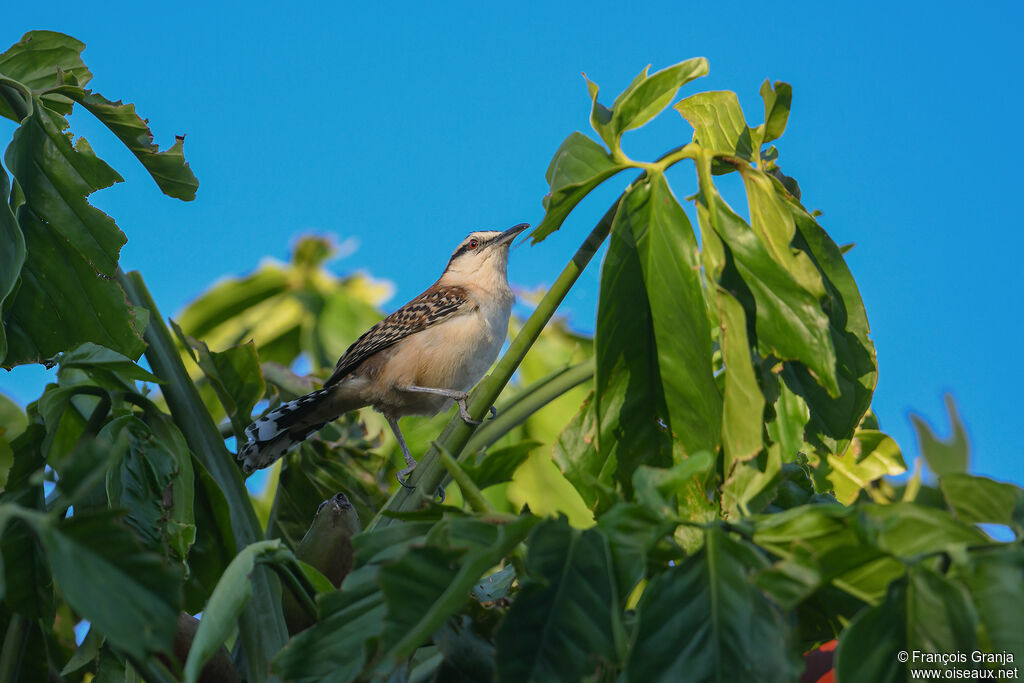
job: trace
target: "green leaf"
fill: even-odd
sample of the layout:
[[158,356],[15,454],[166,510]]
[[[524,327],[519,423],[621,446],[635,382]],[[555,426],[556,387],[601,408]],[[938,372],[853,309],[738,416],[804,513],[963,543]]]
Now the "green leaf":
[[1019,538],[1024,532],[1024,489],[1011,483],[1000,482],[984,477],[955,472],[940,476],[939,485],[943,496],[958,519],[969,524],[999,524],[1009,526]]
[[81,369],[87,372],[98,369],[117,374],[122,378],[160,384],[164,381],[140,367],[129,358],[115,351],[87,342],[61,355],[58,361],[61,369]]
[[919,414],[910,413],[910,418],[915,430],[921,452],[930,469],[939,476],[952,473],[966,472],[968,467],[970,452],[965,428],[959,416],[955,401],[949,393],[945,397],[945,403],[951,426],[952,432],[948,440],[941,440]]
[[767,78],[760,88],[760,93],[764,102],[765,116],[761,138],[761,144],[765,144],[781,137],[785,130],[789,115],[792,98],[792,87],[787,83],[780,81],[776,81],[773,88],[770,82]]
[[803,447],[804,441],[804,430],[809,418],[807,403],[784,384],[780,384],[778,397],[774,404],[775,417],[767,422],[765,426],[769,438],[780,445],[783,462],[792,462],[797,458]]
[[86,197],[93,192],[121,181],[121,177],[94,154],[82,137],[74,146],[65,132],[68,123],[60,116],[44,108],[37,97],[33,111],[18,129],[6,153],[6,162],[26,199],[16,212],[24,236],[27,256],[22,269],[21,284],[13,301],[3,310],[9,346],[3,367],[29,362],[38,362],[88,340],[136,359],[144,347],[131,310],[120,287],[110,279],[115,274],[119,251],[126,238],[110,218],[89,204]]
[[236,555],[218,582],[204,610],[184,667],[184,680],[188,683],[194,683],[198,680],[204,665],[225,642],[235,629],[239,618],[253,591],[250,576],[258,562],[280,562],[291,555],[279,539],[252,543]]
[[66,85],[52,89],[49,93],[61,95],[80,104],[111,130],[147,170],[164,194],[185,201],[194,200],[199,183],[183,156],[184,135],[179,135],[172,146],[161,153],[153,141],[153,136],[145,120],[136,113],[134,105],[110,101],[99,94],[81,87]]
[[244,430],[252,422],[252,409],[263,398],[266,387],[254,342],[250,341],[242,345],[228,348],[222,351],[214,352],[203,342],[192,337],[184,336],[177,324],[171,321],[172,328],[195,350],[197,362],[207,379],[213,387],[232,424],[237,438],[244,439]]
[[777,496],[777,488],[782,482],[782,465],[781,450],[779,444],[773,444],[753,458],[745,461],[736,461],[729,471],[726,481],[722,485],[721,505],[727,517],[733,519],[762,511]]
[[[553,447],[552,456],[556,464],[590,509],[603,510],[611,506],[615,498],[615,486],[614,475],[617,463],[615,456],[616,441],[609,436],[604,441],[607,449],[600,449],[597,431],[603,425],[609,435],[616,424],[616,416],[622,405],[622,387],[617,383],[609,388],[601,405],[604,412],[598,421],[596,413],[598,407],[593,390],[586,398],[577,413],[559,435]],[[627,375],[620,371],[613,374],[613,381],[619,381]]]
[[781,186],[769,174],[742,164],[739,168],[746,189],[750,214],[750,226],[774,261],[784,268],[801,286],[820,300],[826,294],[821,275],[808,253],[791,247],[796,230],[794,216],[784,197]]
[[891,437],[877,430],[862,430],[857,432],[848,450],[840,456],[828,455],[825,462],[818,465],[815,475],[819,490],[832,490],[840,503],[849,504],[858,498],[861,491],[870,487],[873,482],[885,476],[897,476],[905,472],[907,468],[898,445]]
[[[941,669],[942,665],[910,661],[906,664],[900,663],[899,653],[970,653],[977,649],[976,631],[977,617],[966,591],[961,586],[922,565],[909,568],[906,579],[892,585],[883,604],[865,610],[853,620],[841,635],[836,653],[835,666],[839,680],[866,680],[882,682],[907,680],[909,670]],[[972,663],[959,664],[960,669],[971,669]]]
[[454,618],[442,626],[434,636],[434,641],[444,656],[436,681],[451,681],[457,683],[476,683],[480,681],[495,681],[495,650],[493,645],[474,631],[472,619],[464,615],[457,622]]
[[720,342],[725,369],[722,422],[722,444],[725,455],[724,476],[728,479],[739,464],[756,456],[763,448],[763,420],[765,400],[757,381],[751,360],[751,349],[747,334],[747,321],[742,305],[724,289],[718,287],[716,293],[721,332]]
[[570,528],[566,519],[562,517],[539,524],[528,541],[527,576],[496,636],[498,679],[504,681],[561,681],[580,680],[593,671],[599,662],[620,663],[625,647],[625,634],[621,623],[610,551],[606,537],[596,529],[581,531]]
[[711,333],[703,295],[697,244],[689,220],[672,193],[663,174],[658,173],[630,186],[621,200],[613,232],[630,230],[637,249],[650,311],[658,370],[668,412],[664,417],[669,430],[681,443],[686,454],[715,449],[719,443],[722,417],[721,397],[712,372],[711,351]]
[[496,564],[522,541],[539,520],[528,514],[506,524],[496,524],[468,518],[455,518],[449,522],[451,547],[430,545],[412,548],[395,562],[382,566],[378,578],[387,607],[382,643],[391,658],[402,659],[408,657],[467,602],[470,591],[488,569]]
[[[615,216],[608,251],[602,268],[595,339],[596,368],[595,389],[595,415],[599,418],[597,447],[600,457],[608,462],[614,452],[616,466],[614,479],[628,491],[635,468],[640,465],[668,466],[672,461],[672,440],[667,428],[670,417],[659,366],[659,357],[649,296],[644,280],[644,272],[639,249],[628,218],[629,211],[622,198]],[[609,422],[606,418],[606,403],[618,405]]]
[[384,599],[376,580],[379,568],[376,564],[361,567],[348,575],[340,591],[318,597],[320,617],[316,625],[292,638],[272,661],[271,670],[286,680],[312,683],[325,680],[338,681],[354,680],[364,666],[368,653],[368,642],[379,637],[385,612]]
[[[619,608],[624,609],[634,589],[647,574],[648,556],[658,541],[673,529],[675,525],[671,519],[666,519],[647,506],[634,503],[619,503],[599,517],[597,526],[607,540],[611,556]],[[681,469],[693,461],[692,471],[697,471],[702,456],[709,456],[703,459],[710,466],[710,454],[701,453],[686,460],[673,468],[673,474],[666,477],[681,476]],[[653,468],[640,467],[636,474],[644,470],[653,470]],[[685,483],[688,477],[683,476],[679,483]]]
[[808,252],[824,276],[827,292],[825,309],[829,318],[829,331],[836,354],[839,396],[831,397],[804,367],[788,363],[782,376],[792,390],[804,398],[810,411],[809,440],[823,446],[823,451],[843,452],[870,404],[877,378],[876,350],[869,337],[869,327],[864,305],[853,277],[843,258],[841,250],[816,221],[793,200],[788,200],[798,232],[795,243]]
[[649,583],[638,606],[632,649],[623,674],[624,681],[759,681],[796,680],[802,663],[795,651],[790,627],[783,615],[754,583],[755,573],[767,566],[767,562],[752,545],[732,538],[719,527],[706,529],[704,547],[681,565],[667,570]]
[[516,470],[529,457],[530,453],[542,445],[539,441],[527,440],[518,442],[502,448],[491,449],[475,463],[463,463],[462,468],[480,490],[492,486],[511,481]]
[[[157,437],[146,423],[134,416],[121,416],[107,423],[97,436],[113,444],[122,444],[121,448],[113,449],[115,459],[107,473],[106,482],[107,497],[111,506],[127,510],[126,521],[147,548],[164,553],[171,551],[181,560],[185,559],[194,534],[191,494],[192,484],[191,456],[188,452],[179,433],[171,444]],[[172,422],[163,428],[177,431]]]
[[109,642],[131,655],[142,658],[153,652],[170,652],[179,610],[181,573],[153,553],[144,552],[130,532],[111,514],[79,515],[57,524],[40,518],[32,518],[31,524],[46,552],[56,585],[69,605],[102,632]]
[[557,230],[574,207],[597,186],[626,167],[614,161],[606,149],[582,133],[574,132],[561,145],[550,162],[546,176],[551,191],[542,201],[546,212],[542,221],[531,234],[534,244],[538,243]]
[[[3,314],[8,304],[8,297],[12,299],[19,283],[19,278],[26,256],[25,239],[12,211],[8,200],[10,192],[10,182],[5,170],[0,166],[0,323],[4,318]],[[7,355],[7,337],[4,324],[0,324],[0,363]],[[0,109],[2,109],[4,100],[0,97]]]
[[968,589],[982,627],[980,647],[987,652],[1011,652],[1015,665],[1024,660],[1024,642],[1019,635],[1024,632],[1024,554],[1019,547],[1008,546],[997,551],[972,553],[968,567],[958,567],[958,577]]
[[[61,81],[61,76],[72,77],[79,83],[83,85],[91,79],[92,75],[79,56],[86,44],[66,35],[49,31],[28,31],[19,42],[0,55],[0,74],[17,81],[32,90],[40,90],[57,86]],[[44,95],[44,101],[48,107],[63,114],[71,113],[72,103],[59,95]],[[0,97],[0,115],[18,122],[18,118],[5,101]]]
[[14,454],[10,444],[27,428],[27,417],[20,407],[12,400],[4,394],[0,394],[0,490],[5,489],[9,471],[13,464]]
[[656,116],[667,107],[680,88],[687,83],[708,73],[709,65],[705,58],[694,58],[659,71],[648,77],[646,68],[615,101],[612,108],[613,112],[611,126],[617,139],[625,131],[640,127]]
[[750,161],[753,154],[751,132],[746,123],[736,93],[729,91],[714,91],[699,93],[682,100],[674,106],[694,129],[694,139],[701,147],[716,154],[733,155]]
[[836,354],[829,332],[829,320],[820,307],[816,297],[799,284],[789,273],[771,258],[765,247],[750,228],[720,197],[710,182],[710,175],[704,170],[697,210],[703,234],[714,230],[730,249],[737,272],[751,292],[756,303],[756,330],[758,347],[764,357],[770,353],[781,359],[800,361],[812,371],[816,380],[834,397],[839,391],[836,376]]

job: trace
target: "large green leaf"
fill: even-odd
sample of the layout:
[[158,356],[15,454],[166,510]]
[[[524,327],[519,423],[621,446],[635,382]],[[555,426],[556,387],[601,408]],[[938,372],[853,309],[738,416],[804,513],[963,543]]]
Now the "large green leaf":
[[830,395],[837,395],[839,390],[836,377],[836,354],[829,332],[829,320],[819,305],[816,296],[806,289],[786,270],[772,259],[764,245],[753,231],[721,198],[712,185],[705,165],[703,169],[698,209],[702,233],[714,230],[731,252],[737,272],[751,292],[756,303],[756,330],[758,347],[765,356],[770,353],[781,359],[800,361],[814,373],[814,377]]
[[[977,649],[977,615],[964,588],[923,565],[917,565],[909,569],[906,579],[892,584],[883,604],[863,611],[842,633],[836,653],[835,666],[839,681],[876,681],[880,683],[904,681],[909,678],[909,670],[943,669],[942,665],[921,662],[920,654],[971,653]],[[969,660],[955,666],[961,670],[980,667]],[[907,664],[901,663],[900,652],[912,658]]]
[[[31,90],[41,90],[54,87],[60,83],[61,77],[70,75],[83,85],[91,79],[91,73],[82,61],[80,56],[85,44],[69,36],[54,31],[28,31],[20,41],[0,55],[0,74],[6,77],[19,82]],[[60,95],[45,95],[44,99],[48,107],[64,114],[71,113],[72,103]],[[7,102],[0,96],[0,115],[15,121],[20,120]]]
[[999,524],[1009,526],[1019,538],[1024,532],[1024,489],[1014,484],[995,481],[989,478],[954,472],[940,476],[939,484],[942,494],[958,519],[969,524]]
[[663,174],[658,173],[630,186],[622,198],[614,230],[630,230],[637,248],[650,310],[658,368],[668,413],[665,417],[669,428],[687,453],[716,449],[721,429],[721,396],[712,373],[711,352],[711,333],[703,295],[697,243],[687,216],[673,195]]
[[131,533],[110,514],[76,515],[58,525],[40,517],[30,518],[31,526],[43,545],[57,586],[61,594],[74,610],[97,627],[113,645],[141,659],[153,651],[170,652],[180,604],[181,573],[154,554],[143,551]]
[[526,566],[528,575],[496,636],[498,681],[562,681],[581,680],[595,669],[599,662],[614,664],[621,661],[625,645],[610,551],[606,537],[596,529],[581,531],[570,528],[564,516],[558,520],[549,520],[536,528],[529,538]]
[[756,456],[763,448],[763,420],[765,399],[759,387],[751,361],[751,350],[747,332],[747,320],[742,306],[731,294],[719,287],[716,294],[721,333],[720,343],[725,372],[723,397],[722,430],[722,444],[725,455],[724,476],[728,479],[739,464]]
[[656,116],[668,106],[680,88],[687,83],[708,73],[709,68],[707,60],[703,58],[694,58],[666,68],[648,76],[646,67],[634,80],[626,90],[617,97],[612,107],[611,129],[617,139],[623,132],[640,127]]
[[[0,321],[3,321],[3,312],[7,307],[8,297],[13,297],[19,282],[19,277],[26,255],[25,239],[12,211],[8,200],[10,192],[10,182],[5,170],[0,166]],[[0,361],[7,356],[7,338],[4,324],[0,324]],[[4,100],[0,99],[0,107]]]
[[753,582],[755,572],[766,567],[767,562],[752,545],[732,538],[718,526],[705,531],[705,546],[681,565],[669,569],[649,583],[638,606],[632,648],[623,675],[625,681],[778,681],[796,679],[801,664],[793,645],[790,627],[784,616]]
[[911,413],[910,417],[916,433],[920,449],[930,469],[938,475],[942,475],[967,471],[970,454],[966,431],[958,412],[955,401],[952,396],[947,394],[944,399],[951,426],[952,433],[947,440],[940,439],[919,415]]
[[28,362],[37,362],[89,340],[136,359],[144,346],[122,289],[110,279],[115,274],[119,251],[126,238],[110,218],[87,203],[88,194],[121,181],[120,175],[95,155],[82,137],[74,146],[64,132],[68,123],[35,98],[32,112],[17,131],[4,157],[26,200],[17,210],[17,218],[25,238],[27,256],[21,272],[21,284],[14,299],[3,313],[8,339],[8,353],[3,362],[5,367]]
[[[667,428],[670,417],[663,384],[650,300],[644,280],[644,272],[637,243],[628,218],[630,212],[622,200],[615,216],[608,249],[602,269],[595,339],[596,366],[595,393],[596,414],[601,421],[598,425],[598,449],[604,459],[614,450],[616,458],[615,479],[629,491],[633,470],[640,465],[668,466],[672,461],[672,440]],[[605,402],[622,403],[610,424],[605,421]]]
[[199,183],[184,158],[183,150],[184,136],[177,136],[173,145],[162,152],[153,142],[153,136],[145,120],[136,113],[134,105],[110,101],[99,94],[75,85],[65,85],[51,90],[47,93],[61,95],[80,104],[110,129],[138,160],[148,172],[165,195],[186,201],[194,200]]
[[192,516],[192,477],[191,457],[173,423],[161,425],[166,439],[159,438],[145,421],[126,414],[109,422],[96,437],[121,447],[113,449],[114,458],[106,477],[107,496],[111,507],[127,510],[125,520],[147,548],[185,560],[195,532]]
[[861,296],[840,249],[819,224],[791,198],[788,202],[798,233],[794,243],[809,253],[825,278],[826,296],[824,308],[829,318],[830,334],[836,354],[837,376],[839,395],[833,398],[810,374],[805,367],[788,363],[783,376],[790,388],[804,398],[810,410],[809,430],[812,441],[828,440],[826,451],[843,452],[870,404],[877,378],[876,350],[869,337],[869,325]]
[[606,149],[582,133],[574,132],[561,145],[550,162],[546,175],[551,192],[542,200],[546,212],[542,221],[531,234],[534,244],[541,241],[559,228],[572,209],[592,190],[605,180],[627,167],[623,164],[615,162]]
[[1024,639],[1020,638],[1024,630],[1024,554],[1020,547],[1008,546],[999,550],[973,553],[967,566],[958,568],[958,577],[968,588],[982,627],[980,642],[982,649],[988,652],[1008,652],[1012,654],[1015,666],[1024,660]]

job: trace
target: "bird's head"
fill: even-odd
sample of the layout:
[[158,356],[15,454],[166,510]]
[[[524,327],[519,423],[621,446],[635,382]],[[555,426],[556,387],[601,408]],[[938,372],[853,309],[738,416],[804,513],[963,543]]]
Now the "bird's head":
[[460,244],[453,253],[440,280],[452,284],[461,284],[479,279],[482,284],[494,277],[506,278],[509,249],[512,242],[520,233],[530,227],[528,224],[520,224],[504,231],[476,231],[469,234]]

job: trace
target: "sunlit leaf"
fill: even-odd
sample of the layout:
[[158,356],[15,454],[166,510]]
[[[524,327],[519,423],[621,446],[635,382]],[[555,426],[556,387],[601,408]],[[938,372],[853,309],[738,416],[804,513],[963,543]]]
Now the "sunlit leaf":
[[649,307],[657,356],[657,366],[668,412],[664,417],[668,428],[688,453],[714,449],[718,445],[721,428],[721,395],[712,375],[711,352],[711,334],[704,301],[696,240],[688,218],[676,200],[663,174],[656,174],[647,181],[633,184],[621,199],[613,232],[630,230],[637,248]]
[[172,146],[162,152],[153,142],[153,136],[146,121],[136,113],[134,105],[111,101],[99,94],[81,87],[66,85],[52,89],[51,93],[61,95],[80,104],[110,129],[138,160],[149,173],[165,195],[186,201],[194,200],[199,183],[183,157],[184,135],[177,136]]
[[749,160],[753,153],[750,130],[746,123],[736,94],[730,91],[714,91],[699,93],[684,99],[674,106],[694,129],[694,140],[707,150],[722,154],[733,155]]
[[581,133],[575,131],[562,144],[553,157],[546,174],[550,192],[544,199],[545,217],[531,234],[534,245],[558,229],[571,211],[587,194],[601,183],[627,167],[614,161],[606,149]]
[[[78,83],[85,85],[91,78],[92,74],[79,57],[86,44],[71,37],[57,32],[36,30],[27,32],[19,41],[0,56],[0,71],[5,77],[18,81],[34,91],[57,86],[61,75],[74,77]],[[48,107],[65,114],[71,113],[72,102],[58,95],[48,95],[43,98]],[[15,121],[19,120],[2,97],[0,100],[0,115]]]

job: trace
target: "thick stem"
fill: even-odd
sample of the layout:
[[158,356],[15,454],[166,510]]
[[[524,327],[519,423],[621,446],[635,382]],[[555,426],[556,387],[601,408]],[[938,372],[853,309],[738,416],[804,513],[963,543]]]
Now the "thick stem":
[[[491,374],[483,379],[473,391],[469,399],[469,413],[478,420],[495,401],[545,326],[609,233],[619,204],[617,200],[595,227],[542,299]],[[423,505],[425,491],[430,496],[438,488],[447,472],[440,460],[438,447],[432,444],[411,477],[410,483],[414,488],[401,488],[393,494],[384,509],[398,512],[411,510]],[[462,453],[473,432],[472,428],[456,415],[441,433],[438,442],[451,453]],[[394,519],[377,513],[367,529],[390,525]]]
[[[161,388],[173,418],[185,437],[191,450],[216,482],[224,494],[230,508],[235,551],[263,539],[264,535],[239,472],[184,365],[169,331],[139,273],[135,272],[127,274],[119,271],[118,278],[132,305],[147,309],[150,315],[144,338],[148,345],[146,357],[154,373],[166,382]],[[271,578],[271,569],[257,566],[252,575],[252,596],[238,622],[250,680],[258,682],[266,680],[269,661],[283,647],[288,637],[281,607],[279,585]]]

